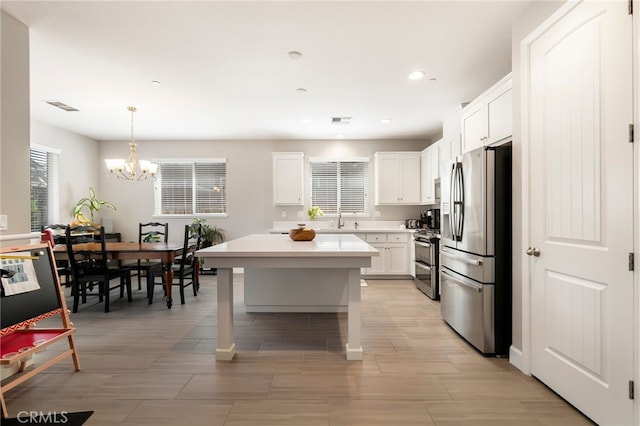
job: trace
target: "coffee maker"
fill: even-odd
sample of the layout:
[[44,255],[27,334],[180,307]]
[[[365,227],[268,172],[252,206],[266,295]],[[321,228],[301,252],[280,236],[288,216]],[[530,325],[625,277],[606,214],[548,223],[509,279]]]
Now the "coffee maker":
[[426,225],[426,227],[430,230],[436,231],[440,231],[440,209],[429,209],[422,213],[421,214],[421,219],[422,223]]

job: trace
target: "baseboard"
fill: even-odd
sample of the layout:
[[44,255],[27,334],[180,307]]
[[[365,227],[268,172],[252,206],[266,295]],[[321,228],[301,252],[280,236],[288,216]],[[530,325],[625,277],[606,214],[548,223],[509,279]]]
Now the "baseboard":
[[525,371],[523,355],[521,350],[514,347],[515,346],[510,346],[509,357],[509,362],[525,374],[529,375],[529,373]]
[[348,312],[348,306],[338,306],[316,305],[245,305],[246,312],[258,312],[281,313],[325,313]]

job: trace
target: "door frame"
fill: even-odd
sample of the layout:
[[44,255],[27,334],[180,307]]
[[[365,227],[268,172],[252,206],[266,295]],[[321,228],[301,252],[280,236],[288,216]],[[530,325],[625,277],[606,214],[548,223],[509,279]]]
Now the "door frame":
[[[529,257],[524,250],[531,240],[530,227],[531,216],[529,199],[531,186],[530,172],[531,168],[530,162],[532,142],[529,138],[530,95],[529,88],[530,76],[528,71],[531,46],[539,37],[583,0],[568,0],[530,33],[520,41],[520,78],[521,96],[520,109],[515,108],[520,123],[521,149],[521,181],[523,190],[521,194],[522,220],[520,253],[513,252],[514,260],[519,254],[521,265],[521,294],[522,348],[516,348],[512,346],[510,352],[510,361],[525,374],[531,375],[531,363],[532,353],[531,330],[532,326],[531,315],[532,290],[530,277],[531,271]],[[635,256],[634,291],[633,345],[635,361],[633,379],[635,383],[634,419],[636,424],[640,424],[640,384],[640,272],[640,216],[640,149],[634,148],[633,194],[635,198],[633,202],[634,209],[633,214],[633,244]],[[635,132],[635,145],[640,144],[640,0],[632,0],[634,12],[632,19],[632,58],[634,91],[633,96],[633,117]]]

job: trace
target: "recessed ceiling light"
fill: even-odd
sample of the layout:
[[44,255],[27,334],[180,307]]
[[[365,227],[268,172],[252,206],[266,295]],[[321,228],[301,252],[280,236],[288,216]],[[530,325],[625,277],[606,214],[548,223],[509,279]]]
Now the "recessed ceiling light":
[[161,85],[161,82],[157,80],[153,80],[150,82],[154,85],[159,86]]
[[297,60],[301,58],[303,54],[298,51],[289,51],[287,54],[287,58],[291,60]]
[[298,93],[303,94],[307,92],[308,91],[304,88],[297,88],[296,91]]
[[393,120],[390,118],[383,118],[379,121],[383,124],[387,124],[391,122]]
[[408,76],[409,79],[412,80],[418,80],[422,79],[425,75],[425,72],[423,71],[412,71]]

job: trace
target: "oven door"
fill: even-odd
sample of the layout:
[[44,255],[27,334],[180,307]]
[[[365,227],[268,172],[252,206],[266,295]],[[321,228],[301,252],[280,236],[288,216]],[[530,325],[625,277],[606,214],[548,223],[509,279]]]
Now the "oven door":
[[415,262],[421,262],[427,265],[431,265],[435,264],[434,252],[434,248],[431,242],[422,240],[416,239],[414,243],[415,245]]
[[437,281],[436,276],[437,272],[435,267],[431,266],[419,261],[415,261],[415,283],[417,288],[430,298],[436,300],[439,298],[439,292],[437,286]]

